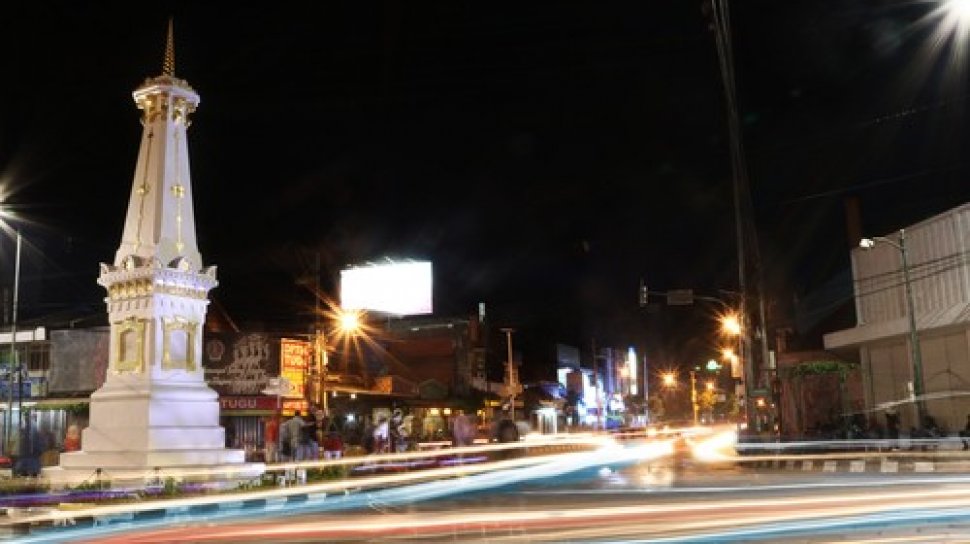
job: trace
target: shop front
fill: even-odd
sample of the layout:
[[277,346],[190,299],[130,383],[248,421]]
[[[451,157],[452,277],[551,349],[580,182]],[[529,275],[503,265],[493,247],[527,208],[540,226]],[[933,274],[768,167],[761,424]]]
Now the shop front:
[[294,414],[307,412],[310,408],[309,403],[304,399],[278,398],[274,396],[229,396],[220,398],[220,421],[226,432],[226,447],[244,449],[248,461],[264,461],[266,428],[271,419],[279,415],[284,418]]

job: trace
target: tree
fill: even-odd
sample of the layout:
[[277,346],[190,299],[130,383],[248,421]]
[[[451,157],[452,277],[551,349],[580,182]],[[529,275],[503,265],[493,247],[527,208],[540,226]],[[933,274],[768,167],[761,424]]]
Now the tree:
[[706,389],[697,394],[697,400],[698,406],[701,411],[712,412],[714,407],[718,401],[718,393],[712,389]]
[[649,409],[650,415],[654,420],[659,419],[664,417],[665,413],[665,404],[663,399],[658,395],[654,395],[649,397]]

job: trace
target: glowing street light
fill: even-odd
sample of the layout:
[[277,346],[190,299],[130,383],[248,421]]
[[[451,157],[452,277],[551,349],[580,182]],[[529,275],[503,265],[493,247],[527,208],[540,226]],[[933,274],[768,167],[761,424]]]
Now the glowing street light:
[[946,0],[943,5],[947,18],[952,20],[958,27],[965,28],[970,24],[970,0]]
[[740,336],[742,331],[740,320],[738,315],[734,313],[724,315],[720,318],[721,328],[722,332],[730,336]]
[[915,313],[906,242],[905,229],[900,229],[897,242],[885,237],[863,238],[860,242],[860,247],[867,250],[872,249],[878,243],[883,243],[895,248],[900,254],[905,296],[907,307],[909,335],[911,354],[911,363],[913,379],[913,394],[916,400],[917,424],[922,425],[926,414],[926,410],[923,398],[923,374],[920,345],[915,318]]
[[661,376],[663,386],[669,388],[676,387],[677,383],[677,375],[673,372],[664,372]]
[[[968,54],[970,43],[970,0],[931,0],[937,6],[914,24],[918,27],[928,27],[930,32],[927,42],[923,47],[926,56],[935,57],[945,51],[949,51],[949,62],[955,73],[960,75]],[[936,59],[927,59],[927,65],[932,65]]]
[[355,310],[339,310],[337,313],[337,330],[343,334],[354,334],[360,331],[362,327],[362,316],[360,312]]

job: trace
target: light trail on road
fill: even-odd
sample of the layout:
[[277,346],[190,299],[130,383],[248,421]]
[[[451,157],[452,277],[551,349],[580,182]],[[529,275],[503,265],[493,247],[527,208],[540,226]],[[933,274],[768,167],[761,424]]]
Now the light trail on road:
[[[602,447],[592,451],[564,453],[402,473],[349,479],[277,489],[184,499],[147,501],[131,504],[108,505],[68,511],[55,510],[18,518],[16,522],[21,525],[48,522],[62,523],[80,517],[109,520],[113,517],[126,516],[127,523],[73,529],[69,528],[23,536],[21,542],[49,542],[91,540],[97,542],[116,534],[123,541],[130,537],[127,533],[177,523],[214,524],[271,517],[278,520],[283,516],[370,507],[377,503],[394,506],[501,488],[536,480],[548,479],[602,465],[624,466],[644,461],[648,462],[669,455],[672,450],[670,440],[623,446],[607,439]],[[219,505],[230,505],[268,499],[282,501],[262,509],[238,509],[218,510]],[[160,511],[177,511],[178,515],[166,520],[129,520],[133,513]],[[214,512],[192,512],[201,507],[217,507]],[[300,502],[286,502],[287,497],[304,497]]]
[[524,535],[534,541],[591,541],[613,538],[633,539],[649,537],[651,542],[674,541],[722,541],[786,534],[825,531],[880,524],[896,524],[917,519],[939,518],[970,521],[970,488],[961,485],[958,489],[937,489],[921,493],[919,503],[914,505],[912,490],[875,490],[826,496],[749,499],[689,500],[663,504],[643,504],[601,507],[593,503],[562,509],[539,508],[516,511],[443,512],[430,516],[426,514],[403,514],[322,516],[317,520],[248,523],[231,526],[183,527],[120,535],[100,542],[221,542],[308,541],[351,539],[416,539],[421,541],[459,536],[465,541],[478,537],[491,541],[514,541]]
[[[106,520],[94,527],[42,531],[23,536],[22,542],[231,542],[367,540],[407,539],[423,542],[459,540],[496,542],[537,541],[640,541],[721,542],[782,539],[787,535],[908,526],[922,519],[928,523],[970,522],[970,476],[925,474],[908,478],[834,477],[806,474],[764,476],[738,469],[731,461],[736,436],[732,428],[666,434],[664,440],[626,435],[620,443],[605,434],[574,438],[596,448],[476,464],[361,477],[244,493],[96,507],[74,512],[55,511],[19,519],[33,524],[87,517]],[[355,464],[421,458],[414,454],[400,456],[356,458]],[[718,474],[730,474],[735,485],[698,485],[690,479],[717,480]],[[488,451],[489,445],[461,449],[466,454]],[[262,506],[238,508],[231,505],[263,500]],[[162,519],[133,515],[162,511]],[[317,461],[290,467],[326,465]]]

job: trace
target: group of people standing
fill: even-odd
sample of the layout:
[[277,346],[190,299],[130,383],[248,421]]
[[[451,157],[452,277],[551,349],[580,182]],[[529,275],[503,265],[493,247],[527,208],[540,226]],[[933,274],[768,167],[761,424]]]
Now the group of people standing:
[[[312,415],[308,412],[296,413],[287,418],[271,417],[265,419],[263,437],[265,447],[263,460],[268,463],[341,458],[348,443],[351,453],[375,454],[400,453],[415,448],[414,422],[411,415],[405,415],[401,408],[394,408],[389,415],[380,415],[374,420],[365,417],[361,426],[354,424],[339,429],[335,421],[325,415],[322,410],[316,410]],[[450,417],[447,424],[449,428],[446,436],[450,435],[453,446],[465,446],[473,444],[478,432],[474,415],[457,414]],[[513,424],[512,428],[517,441],[517,431]]]
[[327,459],[341,458],[343,450],[343,442],[337,430],[328,428],[328,420],[322,410],[318,410],[312,415],[308,412],[296,413],[281,423],[275,416],[267,421],[264,434],[266,462],[317,460],[321,457],[321,448],[323,457]]

